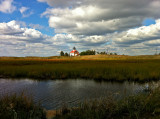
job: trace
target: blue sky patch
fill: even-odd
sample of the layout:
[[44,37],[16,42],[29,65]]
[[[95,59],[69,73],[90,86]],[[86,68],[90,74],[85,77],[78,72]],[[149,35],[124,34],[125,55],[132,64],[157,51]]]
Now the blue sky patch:
[[148,26],[156,23],[155,20],[156,19],[149,18],[147,20],[146,18],[143,22],[143,25]]

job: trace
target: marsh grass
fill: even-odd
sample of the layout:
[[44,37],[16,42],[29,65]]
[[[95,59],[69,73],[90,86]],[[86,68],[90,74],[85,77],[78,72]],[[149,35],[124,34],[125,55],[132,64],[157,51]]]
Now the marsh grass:
[[4,96],[0,98],[0,119],[45,119],[46,117],[45,118],[45,113],[43,109],[39,104],[35,104],[31,98],[27,97],[22,93],[21,95],[16,95],[16,94],[9,96]]
[[150,93],[140,94],[132,96],[127,97],[121,100],[115,100],[111,97],[109,97],[102,99],[96,100],[92,100],[81,103],[78,107],[74,108],[68,108],[66,107],[61,109],[59,114],[59,111],[56,112],[58,112],[55,118],[53,119],[159,119],[160,115],[160,100],[159,102],[160,96],[160,90],[159,88],[152,91]]
[[42,60],[0,60],[0,77],[19,78],[26,78],[47,79],[66,79],[71,78],[75,79],[75,78],[96,79],[94,80],[117,81],[122,82],[127,80],[130,81],[135,81],[144,82],[154,80],[159,80],[160,78],[160,60],[158,59],[141,59],[109,60],[44,60],[40,59]]

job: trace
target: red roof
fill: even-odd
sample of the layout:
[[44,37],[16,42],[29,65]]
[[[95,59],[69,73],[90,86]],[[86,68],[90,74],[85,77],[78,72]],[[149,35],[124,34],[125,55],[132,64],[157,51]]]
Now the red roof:
[[76,51],[79,52],[77,50],[73,50],[69,53],[75,53]]

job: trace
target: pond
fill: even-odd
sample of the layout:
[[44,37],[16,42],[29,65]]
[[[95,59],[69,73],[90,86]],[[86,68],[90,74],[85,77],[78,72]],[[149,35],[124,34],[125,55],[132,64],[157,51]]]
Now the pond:
[[119,99],[129,95],[134,95],[138,93],[143,92],[149,87],[154,88],[160,85],[160,83],[158,82],[154,82],[139,84],[140,83],[128,82],[121,83],[113,82],[97,82],[93,80],[76,79],[60,80],[49,80],[45,81],[41,80],[41,81],[37,80],[27,79],[0,79],[0,96],[13,94],[15,93],[19,94],[23,92],[28,96],[32,96],[35,102],[41,102],[42,106],[47,109],[57,109],[61,107],[65,104],[69,106],[76,106],[80,101],[84,101],[84,100],[101,98],[106,97],[111,95],[115,98]]

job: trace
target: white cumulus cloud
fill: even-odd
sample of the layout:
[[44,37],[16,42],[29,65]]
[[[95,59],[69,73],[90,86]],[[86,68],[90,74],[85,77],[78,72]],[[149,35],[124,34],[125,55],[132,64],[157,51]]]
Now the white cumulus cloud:
[[60,8],[54,9],[47,9],[46,12],[43,13],[42,16],[46,15],[49,16],[49,26],[55,28],[55,32],[58,33],[67,33],[77,35],[103,35],[108,33],[112,33],[112,32],[125,30],[136,26],[140,26],[143,19],[142,17],[138,17],[132,16],[124,18],[118,18],[110,19],[106,17],[107,13],[109,13],[109,11],[108,9],[104,9],[92,6],[82,6],[84,7],[80,7],[73,9],[65,8],[67,9],[58,9]]
[[[157,21],[156,19],[156,24],[153,24],[149,26],[144,26],[137,28],[128,30],[120,33],[114,34],[114,36],[113,40],[119,44],[134,44],[144,42],[148,41],[146,42],[150,43],[154,41],[151,40],[155,40],[160,39],[160,19],[158,19]],[[148,42],[149,41],[151,42]]]
[[114,32],[119,31],[119,32],[133,28],[142,26],[143,21],[147,18],[159,19],[158,18],[160,17],[159,10],[160,12],[160,7],[158,7],[160,3],[159,1],[145,0],[133,0],[135,1],[127,0],[78,0],[80,1],[74,0],[37,0],[40,2],[45,2],[54,8],[49,8],[40,16],[45,16],[48,18],[49,26],[55,28],[55,32],[58,33],[66,33],[76,35],[85,35],[89,36],[94,35],[103,35]]
[[100,35],[77,35],[66,33],[59,33],[54,36],[48,36],[43,34],[39,31],[34,29],[35,28],[25,28],[27,27],[24,22],[16,21],[14,20],[7,23],[0,23],[0,56],[7,56],[5,55],[14,56],[48,56],[59,55],[59,51],[63,50],[65,52],[69,52],[72,48],[73,46],[77,46],[76,47],[80,52],[85,50],[92,49],[98,51],[106,51],[107,48],[110,52],[116,52],[120,54],[128,54],[132,55],[143,54],[154,54],[156,48],[160,48],[160,36],[159,38],[160,30],[160,20],[158,19],[155,24],[148,26],[142,26],[137,28],[133,28],[128,30]]
[[43,34],[39,31],[32,28],[29,28],[23,27],[24,22],[20,22],[14,20],[7,23],[6,22],[2,23],[0,23],[0,56],[49,56],[58,55],[57,52],[63,49],[68,49],[68,47],[64,41],[64,38],[63,40],[59,40]]
[[0,12],[7,13],[11,13],[15,11],[16,10],[16,6],[13,5],[13,0],[0,0]]

